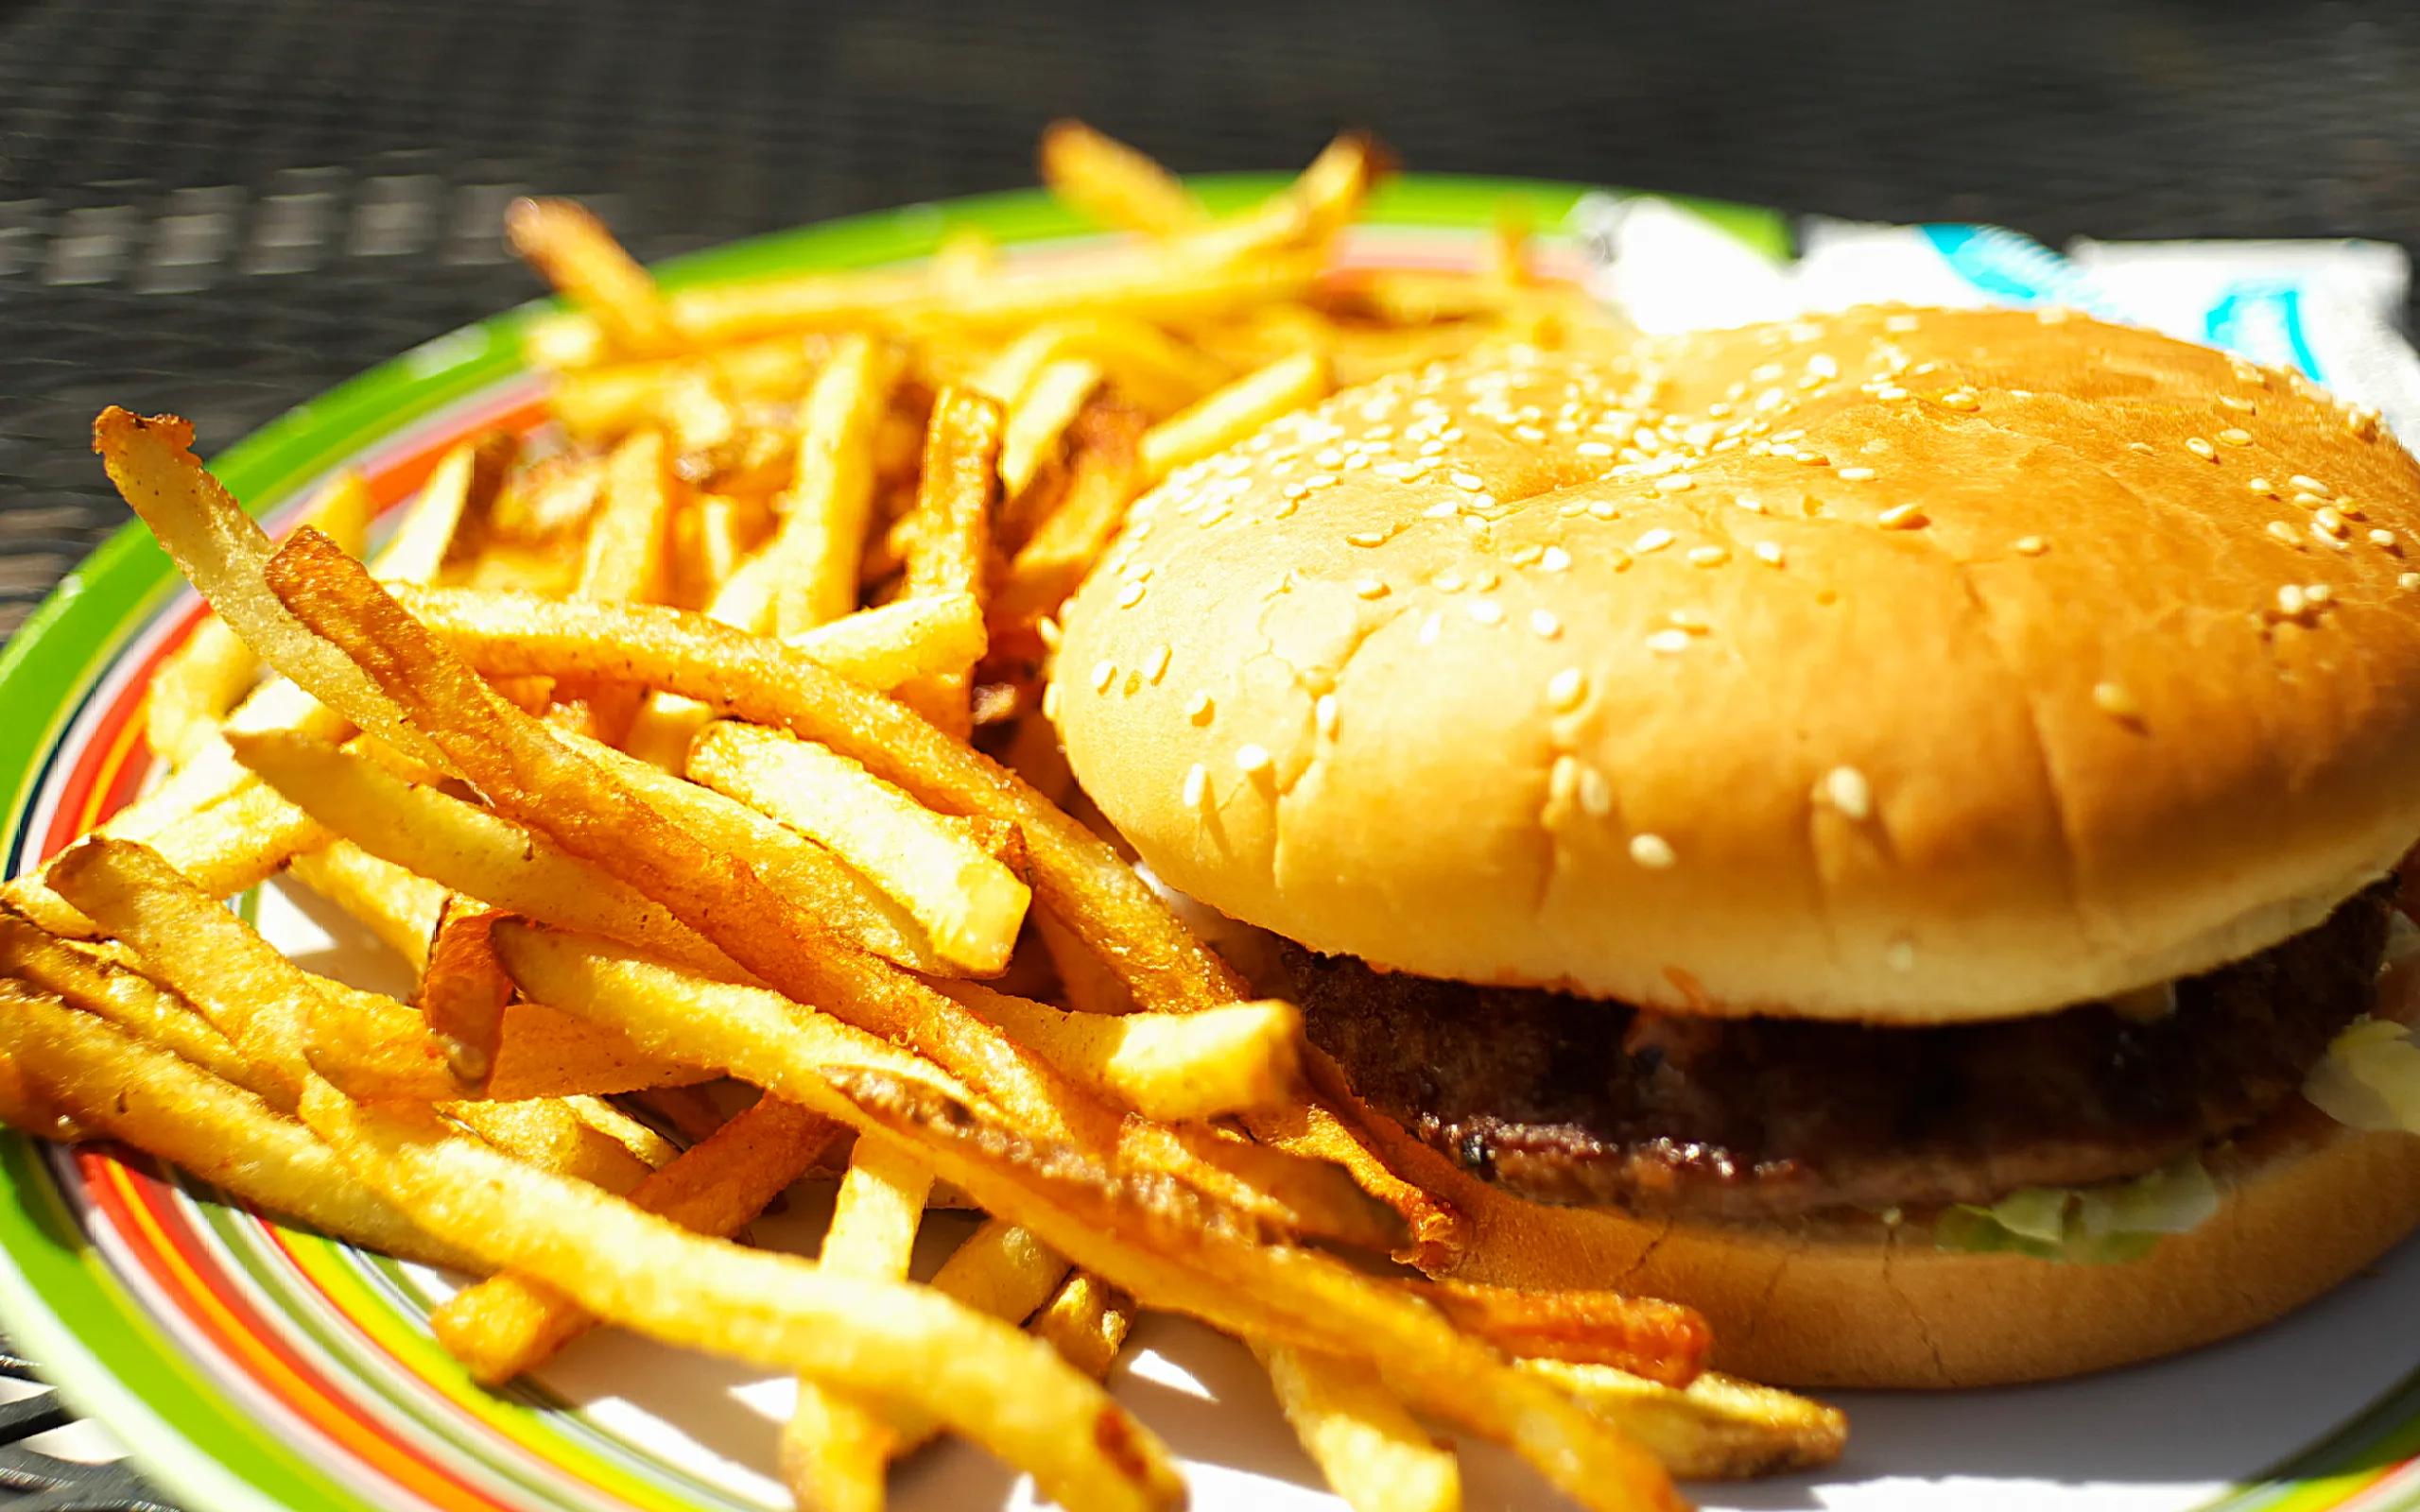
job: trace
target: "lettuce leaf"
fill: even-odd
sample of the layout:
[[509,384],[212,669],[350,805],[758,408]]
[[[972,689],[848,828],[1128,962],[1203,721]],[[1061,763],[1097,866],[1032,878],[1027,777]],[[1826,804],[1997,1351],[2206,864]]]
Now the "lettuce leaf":
[[2216,1184],[2197,1156],[2188,1156],[2131,1181],[2083,1188],[2028,1188],[2013,1194],[1991,1206],[1954,1205],[1939,1215],[1933,1227],[1936,1248],[1975,1253],[2018,1253],[2048,1261],[2074,1263],[2121,1263],[2142,1258],[2156,1245],[2159,1235],[2190,1231],[2214,1215],[2221,1205]]
[[2373,1131],[2401,1130],[2420,1135],[2420,1046],[2403,1024],[2364,1016],[2342,1031],[2306,1078],[2304,1097],[2338,1122],[2355,1128]]

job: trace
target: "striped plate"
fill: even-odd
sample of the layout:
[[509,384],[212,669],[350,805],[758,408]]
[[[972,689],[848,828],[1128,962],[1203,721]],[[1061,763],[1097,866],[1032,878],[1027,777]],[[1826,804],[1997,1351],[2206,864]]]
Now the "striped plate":
[[[52,1149],[5,1135],[0,1159],[14,1200],[0,1201],[0,1324],[50,1369],[71,1400],[114,1431],[150,1475],[198,1512],[396,1512],[400,1509],[740,1509],[783,1505],[770,1468],[787,1383],[613,1334],[584,1340],[540,1380],[501,1395],[479,1390],[429,1339],[422,1320],[451,1280],[282,1227],[123,1151]],[[1712,1489],[1711,1501],[1743,1507],[2119,1509],[2420,1508],[2420,1248],[2407,1246],[2372,1275],[2256,1337],[2161,1366],[2054,1387],[1940,1397],[1876,1396],[1849,1402],[1858,1433],[1848,1463],[1823,1478]],[[0,759],[11,872],[53,852],[138,792],[149,765],[137,716],[147,678],[199,613],[149,538],[130,528],[79,567],[0,655]],[[522,310],[438,339],[292,412],[218,457],[217,472],[250,505],[282,520],[337,465],[362,469],[382,507],[408,498],[445,445],[475,428],[535,423],[542,392],[517,364]],[[1198,1506],[1330,1507],[1241,1350],[1188,1324],[1149,1319],[1115,1386],[1187,1460]],[[926,256],[950,229],[978,226],[1022,256],[1049,257],[1081,230],[1041,195],[1018,194],[852,219],[717,250],[666,270],[675,284]],[[1563,226],[1580,190],[1538,183],[1415,177],[1388,190],[1349,252],[1368,264],[1467,266],[1508,198],[1543,227]],[[246,902],[270,937],[321,969],[374,986],[391,965],[313,904],[270,888]],[[920,1458],[899,1479],[903,1506],[943,1508],[1028,1504],[1030,1489],[972,1452],[954,1446]],[[1472,1450],[1467,1498],[1474,1507],[1537,1505],[1543,1489],[1499,1453]],[[1777,217],[1732,206],[1701,209],[1741,240],[1778,252],[1787,239]],[[811,1242],[820,1215],[804,1203],[758,1228],[761,1243]],[[1235,177],[1200,185],[1214,207],[1243,203],[1278,180]]]

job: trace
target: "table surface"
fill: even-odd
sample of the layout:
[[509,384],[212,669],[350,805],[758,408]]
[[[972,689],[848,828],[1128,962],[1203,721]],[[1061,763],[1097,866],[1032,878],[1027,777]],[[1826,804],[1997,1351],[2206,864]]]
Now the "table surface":
[[[497,236],[502,205],[527,191],[587,197],[648,259],[840,213],[1030,183],[1033,137],[1053,115],[1078,114],[1191,171],[1298,164],[1340,125],[1374,127],[1412,167],[1617,182],[1868,219],[1994,219],[2046,238],[2364,234],[2420,245],[2420,6],[2109,0],[1999,5],[1906,0],[1802,7],[1715,0],[1670,6],[1236,3],[1179,9],[1079,0],[1035,9],[914,0],[876,7],[752,0],[685,6],[627,0],[458,0],[329,5],[294,0],[0,0],[0,636],[124,516],[82,438],[102,404],[185,413],[213,450],[351,373],[537,290]],[[18,1443],[56,1424],[56,1406],[0,1406],[0,1509],[146,1506],[121,1473],[84,1483]]]

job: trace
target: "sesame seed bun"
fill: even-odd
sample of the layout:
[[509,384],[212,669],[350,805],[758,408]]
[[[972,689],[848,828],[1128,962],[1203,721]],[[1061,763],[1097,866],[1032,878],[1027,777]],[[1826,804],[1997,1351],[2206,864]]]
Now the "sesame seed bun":
[[2021,312],[1867,310],[1661,341],[1620,360],[1519,350],[1469,357],[1345,393],[1175,477],[1137,505],[1128,530],[1066,611],[1057,705],[1068,756],[1085,789],[1164,880],[1224,912],[1310,946],[1426,976],[1554,987],[1670,1011],[1781,1013],[1911,1023],[2023,1015],[2125,991],[2252,954],[2315,923],[2420,836],[2420,469],[2376,423],[2289,376],[2142,331]]
[[[2351,1129],[2298,1098],[2242,1137],[2204,1156],[2221,1195],[2218,1213],[2187,1233],[2162,1237],[2147,1256],[2119,1263],[2079,1263],[1936,1248],[1927,1214],[1764,1224],[1713,1224],[1637,1219],[1611,1210],[1554,1207],[1525,1201],[1466,1174],[1373,1111],[1362,1111],[1392,1166],[1458,1206],[1472,1225],[1459,1277],[1529,1288],[1607,1286],[1686,1303],[1704,1313],[1714,1331],[1713,1368],[1762,1381],[1805,1387],[1972,1387],[2062,1378],[2143,1361],[2223,1339],[2273,1320],[2342,1283],[2420,1227],[2420,1135]],[[2404,992],[2393,1015],[2411,1022],[2414,996]]]

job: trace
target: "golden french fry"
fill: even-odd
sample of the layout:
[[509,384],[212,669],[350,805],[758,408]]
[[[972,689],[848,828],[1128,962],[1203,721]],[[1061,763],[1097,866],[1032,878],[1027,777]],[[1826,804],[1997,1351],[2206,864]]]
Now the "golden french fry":
[[1027,885],[971,837],[963,822],[935,814],[847,758],[779,731],[727,720],[706,726],[690,748],[686,771],[691,780],[733,799],[830,849],[900,903],[930,937],[934,951],[968,972],[992,976],[1006,967],[1031,897]]
[[1044,129],[1038,156],[1041,175],[1051,193],[1086,216],[1111,228],[1165,237],[1197,228],[1208,222],[1208,215],[1183,183],[1150,157],[1075,120],[1060,120]]
[[493,507],[504,485],[506,471],[519,451],[516,438],[497,431],[459,442],[443,455],[388,541],[371,561],[372,571],[383,580],[401,583],[430,583],[469,554],[480,522]]
[[509,1102],[471,1101],[441,1105],[445,1116],[499,1151],[539,1168],[618,1193],[631,1190],[654,1169],[614,1135],[601,1131],[571,1108],[567,1099],[547,1098]]
[[1141,442],[1142,472],[1147,481],[1157,482],[1183,466],[1226,449],[1281,416],[1317,402],[1332,389],[1332,377],[1325,358],[1317,352],[1304,352],[1281,358],[1220,389],[1146,432]]
[[1238,1003],[1188,1014],[1135,1012],[1114,1016],[1070,1013],[969,983],[952,982],[942,989],[1019,1043],[1033,1047],[1068,1074],[1117,1099],[1147,1118],[1178,1122],[1288,1107],[1302,1097],[1302,1016],[1291,1005],[1275,1001]]
[[811,1375],[822,1384],[916,1402],[1035,1477],[1041,1492],[1069,1507],[1146,1511],[1181,1506],[1183,1487],[1158,1441],[1045,1345],[925,1288],[838,1275],[806,1262],[700,1237],[611,1195],[532,1169],[444,1132],[433,1118],[394,1104],[354,1105],[320,1087],[304,1111],[361,1181],[497,1268],[519,1267],[550,1282],[599,1315],[666,1341]]
[[1143,483],[1139,455],[1143,418],[1132,410],[1096,405],[1076,421],[1068,484],[1057,507],[1044,517],[1009,564],[991,610],[991,621],[1002,633],[1053,614],[1071,595],[1114,537]]
[[318,742],[286,735],[231,736],[236,755],[280,794],[374,856],[506,911],[630,942],[668,959],[726,972],[735,970],[720,953],[673,919],[660,905],[510,820],[434,787],[406,781],[365,758]]
[[407,754],[435,765],[442,761],[434,746],[405,721],[389,698],[376,691],[364,673],[329,644],[303,628],[264,586],[260,573],[274,549],[267,535],[191,454],[192,426],[172,415],[145,420],[111,405],[95,421],[94,444],[117,490],[167,549],[186,577],[263,660],[322,702]]
[[455,895],[441,913],[414,1001],[445,1058],[447,1067],[466,1095],[484,1096],[496,1069],[506,1013],[514,989],[491,951],[491,932],[501,916],[482,904]]
[[[1307,1158],[1334,1163],[1349,1171],[1359,1189],[1392,1208],[1403,1222],[1406,1239],[1392,1258],[1429,1273],[1450,1269],[1471,1242],[1472,1225],[1467,1215],[1445,1199],[1393,1172],[1364,1136],[1324,1099],[1308,1098],[1288,1107],[1263,1110],[1245,1115],[1245,1125],[1264,1143]],[[1315,1075],[1322,1058],[1314,1047],[1304,1046],[1305,1057]]]
[[[717,1130],[628,1190],[632,1204],[696,1232],[724,1237],[736,1232],[846,1134],[845,1126],[769,1096],[738,1113]],[[497,1385],[539,1366],[596,1321],[595,1316],[560,1290],[521,1271],[506,1270],[458,1293],[432,1312],[429,1322],[440,1342],[485,1383]]]
[[1684,1386],[1701,1371],[1712,1340],[1706,1323],[1694,1310],[1665,1301],[1604,1291],[1527,1291],[1441,1279],[1406,1280],[1404,1284],[1469,1333],[1486,1338],[1511,1354],[1582,1364],[1608,1365],[1673,1387]]
[[1122,1349],[1137,1310],[1133,1298],[1089,1272],[1078,1271],[1072,1274],[1030,1323],[1031,1332],[1050,1344],[1077,1369],[1097,1380],[1105,1378]]
[[145,694],[145,737],[154,752],[172,768],[189,759],[240,700],[258,675],[259,660],[225,622],[213,615],[202,618],[187,640],[162,662]]
[[738,401],[788,396],[804,386],[815,372],[821,345],[815,338],[786,335],[732,345],[680,357],[630,362],[561,375],[549,400],[553,415],[574,438],[588,441],[611,438],[634,426],[662,417],[665,395],[690,374],[702,374],[717,389]]
[[1849,1425],[1840,1411],[1794,1394],[1709,1372],[1677,1389],[1612,1367],[1547,1360],[1522,1360],[1519,1368],[1555,1385],[1585,1410],[1618,1427],[1657,1457],[1673,1475],[1686,1479],[1742,1479],[1820,1468],[1837,1461],[1845,1445]]
[[1172,413],[1224,384],[1234,374],[1226,365],[1146,321],[1113,316],[1078,316],[1039,324],[1001,350],[974,379],[975,387],[1005,404],[1016,402],[1045,367],[1063,359],[1088,360],[1105,373],[1122,399],[1158,417]]
[[1011,400],[1003,435],[999,470],[1003,488],[1011,495],[1024,491],[1045,461],[1058,450],[1064,435],[1104,375],[1098,367],[1082,357],[1061,357],[1045,364]]
[[660,598],[665,582],[665,558],[672,497],[663,434],[648,429],[632,434],[618,444],[609,458],[602,503],[592,519],[576,596],[597,603],[648,602]]
[[350,840],[337,839],[316,850],[298,854],[288,866],[287,873],[365,927],[385,945],[404,958],[417,975],[428,966],[431,944],[450,895],[444,885],[366,851]]
[[[681,1088],[713,1078],[711,1073],[638,1051],[622,1036],[538,1003],[515,1002],[505,1010],[495,1067],[484,1090],[484,1100],[508,1102]],[[307,1054],[315,1072],[352,1096],[460,1105],[462,1090],[448,1066],[443,1049],[420,1015],[402,1004],[361,996],[315,1015]]]
[[702,614],[658,606],[600,606],[548,600],[526,594],[454,589],[407,590],[396,596],[420,619],[483,672],[493,677],[544,675],[661,685],[667,662],[712,665],[732,679],[780,679],[808,665],[878,690],[980,657],[983,642],[981,609],[968,594],[942,594],[869,609],[785,640],[740,631]]
[[[937,398],[928,428],[906,556],[902,596],[910,598],[939,593],[972,595],[979,604],[987,593],[992,553],[990,523],[997,491],[1003,417],[997,404],[970,390],[945,389]],[[894,696],[939,726],[964,738],[972,725],[968,698],[972,664],[902,684]]]
[[[791,1486],[800,1504],[838,1512],[882,1512],[886,1467],[897,1440],[879,1405],[821,1386],[810,1377],[800,1379],[796,1405],[782,1436],[781,1458],[784,1479]],[[905,1150],[885,1143],[862,1140],[854,1151],[817,1263],[826,1271],[878,1280],[905,1280],[932,1178]]]
[[1458,1512],[1461,1503],[1459,1462],[1451,1449],[1434,1440],[1387,1388],[1375,1371],[1358,1360],[1251,1341],[1287,1418],[1331,1486],[1353,1512]]
[[740,619],[727,612],[717,615],[744,628],[794,634],[846,616],[857,604],[857,561],[872,516],[874,491],[874,437],[890,401],[891,366],[867,336],[855,335],[841,338],[804,401],[792,481],[778,506],[784,521],[766,551],[767,572],[777,579],[769,615],[760,611]]
[[572,200],[522,198],[512,202],[506,215],[506,232],[516,251],[564,294],[584,307],[616,351],[632,355],[646,355],[677,348],[679,335],[650,276],[626,252],[595,215]]
[[313,1133],[255,1096],[158,1047],[13,982],[0,981],[0,1048],[44,1101],[91,1133],[120,1139],[262,1208],[290,1215],[336,1237],[392,1255],[469,1269],[479,1268],[465,1251],[429,1234],[352,1177],[342,1162]]

